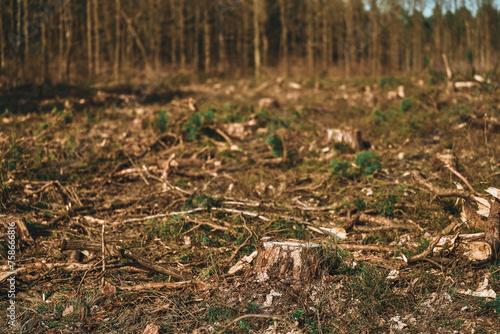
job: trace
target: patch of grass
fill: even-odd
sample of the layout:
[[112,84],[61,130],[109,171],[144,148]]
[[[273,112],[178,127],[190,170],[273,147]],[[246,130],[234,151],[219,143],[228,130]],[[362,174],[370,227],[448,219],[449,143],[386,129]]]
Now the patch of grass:
[[399,197],[396,195],[390,194],[386,196],[385,196],[377,201],[375,205],[375,209],[376,209],[378,214],[383,216],[386,217],[394,217],[394,213],[396,210],[395,204],[399,202]]
[[499,319],[500,317],[500,295],[497,295],[495,299],[490,301],[486,303],[487,307],[488,307],[494,310],[497,315],[499,315]]
[[237,314],[236,310],[233,309],[229,307],[223,306],[212,306],[214,307],[209,307],[204,315],[202,315],[202,318],[212,324],[223,322],[228,320],[236,316]]

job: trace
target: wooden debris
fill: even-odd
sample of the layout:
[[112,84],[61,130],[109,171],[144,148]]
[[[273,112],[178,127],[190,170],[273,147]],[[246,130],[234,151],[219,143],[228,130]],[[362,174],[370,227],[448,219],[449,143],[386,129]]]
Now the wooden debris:
[[278,102],[275,99],[271,98],[260,98],[258,102],[258,110],[260,110],[262,108],[268,109],[275,108],[279,108],[280,106]]
[[312,243],[305,243],[299,240],[272,240],[268,238],[263,238],[259,246],[257,257],[254,264],[254,270],[257,274],[257,280],[262,282],[270,279],[275,280],[281,280],[295,282],[308,282],[319,275],[320,263],[318,256],[320,249],[320,245]]
[[159,332],[159,327],[157,325],[153,324],[148,324],[144,330],[142,334],[158,334]]
[[254,251],[253,253],[240,259],[236,264],[229,269],[227,273],[230,275],[233,275],[243,271],[245,271],[251,268],[251,263],[257,255],[258,251]]
[[[34,246],[35,242],[26,226],[24,218],[14,216],[6,215],[0,215],[0,226],[2,226],[2,234],[11,235],[15,238],[9,240],[14,240],[19,245]],[[9,232],[8,233],[9,229],[11,231],[15,231],[15,233]]]
[[[159,265],[128,249],[123,249],[118,246],[111,246],[109,245],[105,248],[110,255],[130,259],[136,262],[142,266],[152,271],[164,274],[180,280],[184,280],[191,277],[191,275],[185,273],[181,273],[179,270]],[[91,242],[87,240],[69,240],[63,239],[60,246],[60,251],[71,250],[88,250],[98,252],[102,251],[102,243]]]
[[489,216],[486,222],[485,235],[485,241],[492,246],[493,253],[495,260],[498,255],[500,248],[500,199],[494,198],[491,206]]

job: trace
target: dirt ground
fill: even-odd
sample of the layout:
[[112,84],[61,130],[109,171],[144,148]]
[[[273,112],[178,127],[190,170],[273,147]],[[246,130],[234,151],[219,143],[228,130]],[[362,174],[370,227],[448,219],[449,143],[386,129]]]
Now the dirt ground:
[[[500,99],[495,76],[470,88],[452,89],[436,78],[387,77],[382,79],[336,80],[313,78],[296,81],[271,78],[258,80],[211,80],[201,83],[183,78],[139,85],[88,88],[65,86],[24,87],[0,92],[0,192],[2,278],[0,308],[3,330],[21,333],[141,333],[148,327],[151,333],[498,333],[500,326],[500,268],[495,260],[468,261],[454,248],[419,258],[444,228],[452,236],[484,232],[486,218],[476,215],[477,205],[463,209],[468,197],[438,195],[419,181],[417,175],[438,189],[463,189],[491,201],[486,189],[500,186]],[[242,258],[255,252],[263,237],[319,243],[321,269],[312,280],[292,282],[280,279],[260,280],[249,264],[235,274],[227,272]],[[25,223],[32,239],[17,230],[15,298],[9,298],[8,222]],[[16,301],[15,327],[9,326],[8,308],[12,299]],[[492,292],[488,297],[475,297],[472,292]]]

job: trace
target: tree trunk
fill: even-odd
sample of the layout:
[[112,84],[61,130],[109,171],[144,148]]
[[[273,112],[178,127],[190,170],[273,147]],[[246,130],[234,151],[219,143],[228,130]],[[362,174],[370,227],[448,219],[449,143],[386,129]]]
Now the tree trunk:
[[200,7],[201,3],[197,2],[196,4],[195,2],[194,9],[195,13],[194,14],[195,18],[194,27],[193,60],[193,66],[195,71],[198,71],[199,65],[199,53],[200,47],[199,43],[200,33],[200,24],[199,26],[200,18]]
[[119,69],[120,41],[121,36],[120,31],[121,33],[120,24],[120,18],[121,4],[120,0],[115,0],[115,4],[116,8],[115,13],[115,51],[114,58],[113,71],[113,75],[114,81],[118,81],[119,77]]
[[346,33],[346,39],[342,50],[344,54],[345,68],[345,77],[350,79],[351,73],[351,63],[353,56],[354,48],[353,50],[354,38],[354,29],[353,31],[354,23],[354,19],[352,6],[351,1],[348,0],[346,3],[345,13]]
[[59,72],[59,80],[62,81],[64,80],[64,65],[63,67],[64,61],[64,9],[64,5],[61,5],[60,11],[59,14],[59,64],[58,68]]
[[25,50],[24,57],[24,62],[27,67],[29,63],[29,35],[28,26],[29,22],[28,17],[28,5],[27,0],[23,0],[24,22],[24,27],[23,25],[24,31],[24,52]]
[[421,13],[417,11],[414,11],[413,18],[413,67],[413,72],[416,73],[420,72],[422,69],[422,59],[421,55],[422,49],[422,20]]
[[95,74],[98,75],[100,74],[100,46],[99,19],[98,4],[98,0],[94,0],[94,4],[93,8],[94,12],[94,28],[95,50]]
[[145,65],[146,70],[150,70],[151,68],[146,50],[140,38],[132,24],[131,19],[127,17],[125,13],[121,10],[121,14],[125,21],[127,25],[129,31],[132,37],[134,38],[143,58]]
[[48,75],[49,71],[48,64],[48,58],[47,51],[48,53],[47,43],[46,28],[45,24],[41,24],[41,54],[42,58],[41,65],[42,72],[41,75],[41,79],[42,83],[44,83],[48,81]]
[[253,0],[253,8],[254,14],[253,18],[254,28],[254,61],[255,77],[258,78],[260,77],[261,64],[260,45],[260,20],[259,18],[261,14],[261,10],[260,5],[261,0]]
[[[399,72],[400,70],[399,48],[400,48],[399,42],[400,40],[400,28],[399,30],[400,25],[399,18],[394,15],[391,20],[390,29],[390,68],[394,74],[394,72]],[[396,11],[398,7],[394,7],[393,10]]]
[[306,1],[306,46],[308,71],[314,71],[314,58],[313,41],[314,37],[313,32],[313,4],[315,4],[310,1]]
[[2,8],[2,11],[0,13],[0,71],[2,71],[4,69],[5,65],[5,42],[3,28],[3,15],[4,11]]
[[242,61],[242,70],[244,76],[245,74],[246,76],[249,62],[248,35],[249,27],[249,17],[248,10],[242,12],[243,21],[242,26],[242,54],[243,52]]
[[379,39],[380,27],[377,21],[378,9],[376,4],[376,0],[371,0],[370,3],[371,8],[370,13],[370,17],[371,31],[368,32],[371,34],[370,38],[371,40],[370,51],[371,71],[373,77],[379,75],[379,70],[380,66],[379,63],[380,59],[379,52]]
[[71,7],[71,2],[64,2],[63,4],[62,13],[64,17],[65,21],[66,48],[64,57],[65,59],[65,81],[69,83],[70,81],[70,77],[71,57],[73,46],[72,40],[73,36],[73,26],[72,28],[73,23]]
[[219,73],[224,73],[226,69],[227,58],[225,49],[224,30],[223,32],[224,26],[224,21],[219,21],[218,37],[219,49],[218,70]]
[[204,18],[203,22],[204,36],[204,58],[205,56],[204,65],[205,73],[209,73],[210,72],[211,60],[211,54],[210,35],[209,14],[209,5],[206,4],[204,7]]
[[87,28],[87,47],[88,69],[88,78],[90,79],[92,78],[93,70],[93,63],[92,42],[92,19],[91,21],[92,15],[92,0],[87,0],[87,10],[86,14],[87,14],[86,20]]
[[288,38],[287,19],[286,21],[287,15],[287,0],[279,0],[280,12],[280,20],[282,29],[281,32],[281,40],[282,60],[283,76],[285,79],[288,75],[288,43],[287,36]]
[[177,22],[176,18],[177,14],[176,11],[175,0],[171,0],[170,3],[170,9],[171,31],[171,64],[174,66],[178,65],[177,64],[177,42],[178,38],[177,29]]
[[181,69],[185,69],[186,59],[185,46],[184,25],[184,1],[179,1],[178,6],[178,15],[177,13],[178,21],[178,26],[179,32],[178,30],[179,38],[179,43],[180,61],[180,65]]
[[329,45],[328,40],[329,42],[328,34],[330,26],[329,25],[329,19],[330,15],[329,8],[329,0],[325,0],[322,5],[322,12],[323,10],[322,17],[322,70],[326,72],[328,71],[329,61],[328,56],[329,58]]

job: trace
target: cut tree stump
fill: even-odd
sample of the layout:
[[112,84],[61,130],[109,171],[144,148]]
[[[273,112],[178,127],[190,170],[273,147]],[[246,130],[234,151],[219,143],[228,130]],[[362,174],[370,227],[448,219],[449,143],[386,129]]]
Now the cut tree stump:
[[21,246],[21,244],[29,246],[33,246],[35,243],[27,227],[23,218],[7,215],[0,215],[0,226],[2,226],[2,235],[4,232],[7,236],[8,232],[7,231],[13,227],[15,228],[15,239]]
[[257,275],[257,281],[278,280],[286,282],[308,282],[319,275],[320,269],[320,261],[319,256],[321,249],[320,244],[310,243],[305,243],[299,240],[288,239],[286,240],[271,240],[271,238],[263,238],[259,246],[257,257],[254,264],[254,271]]

